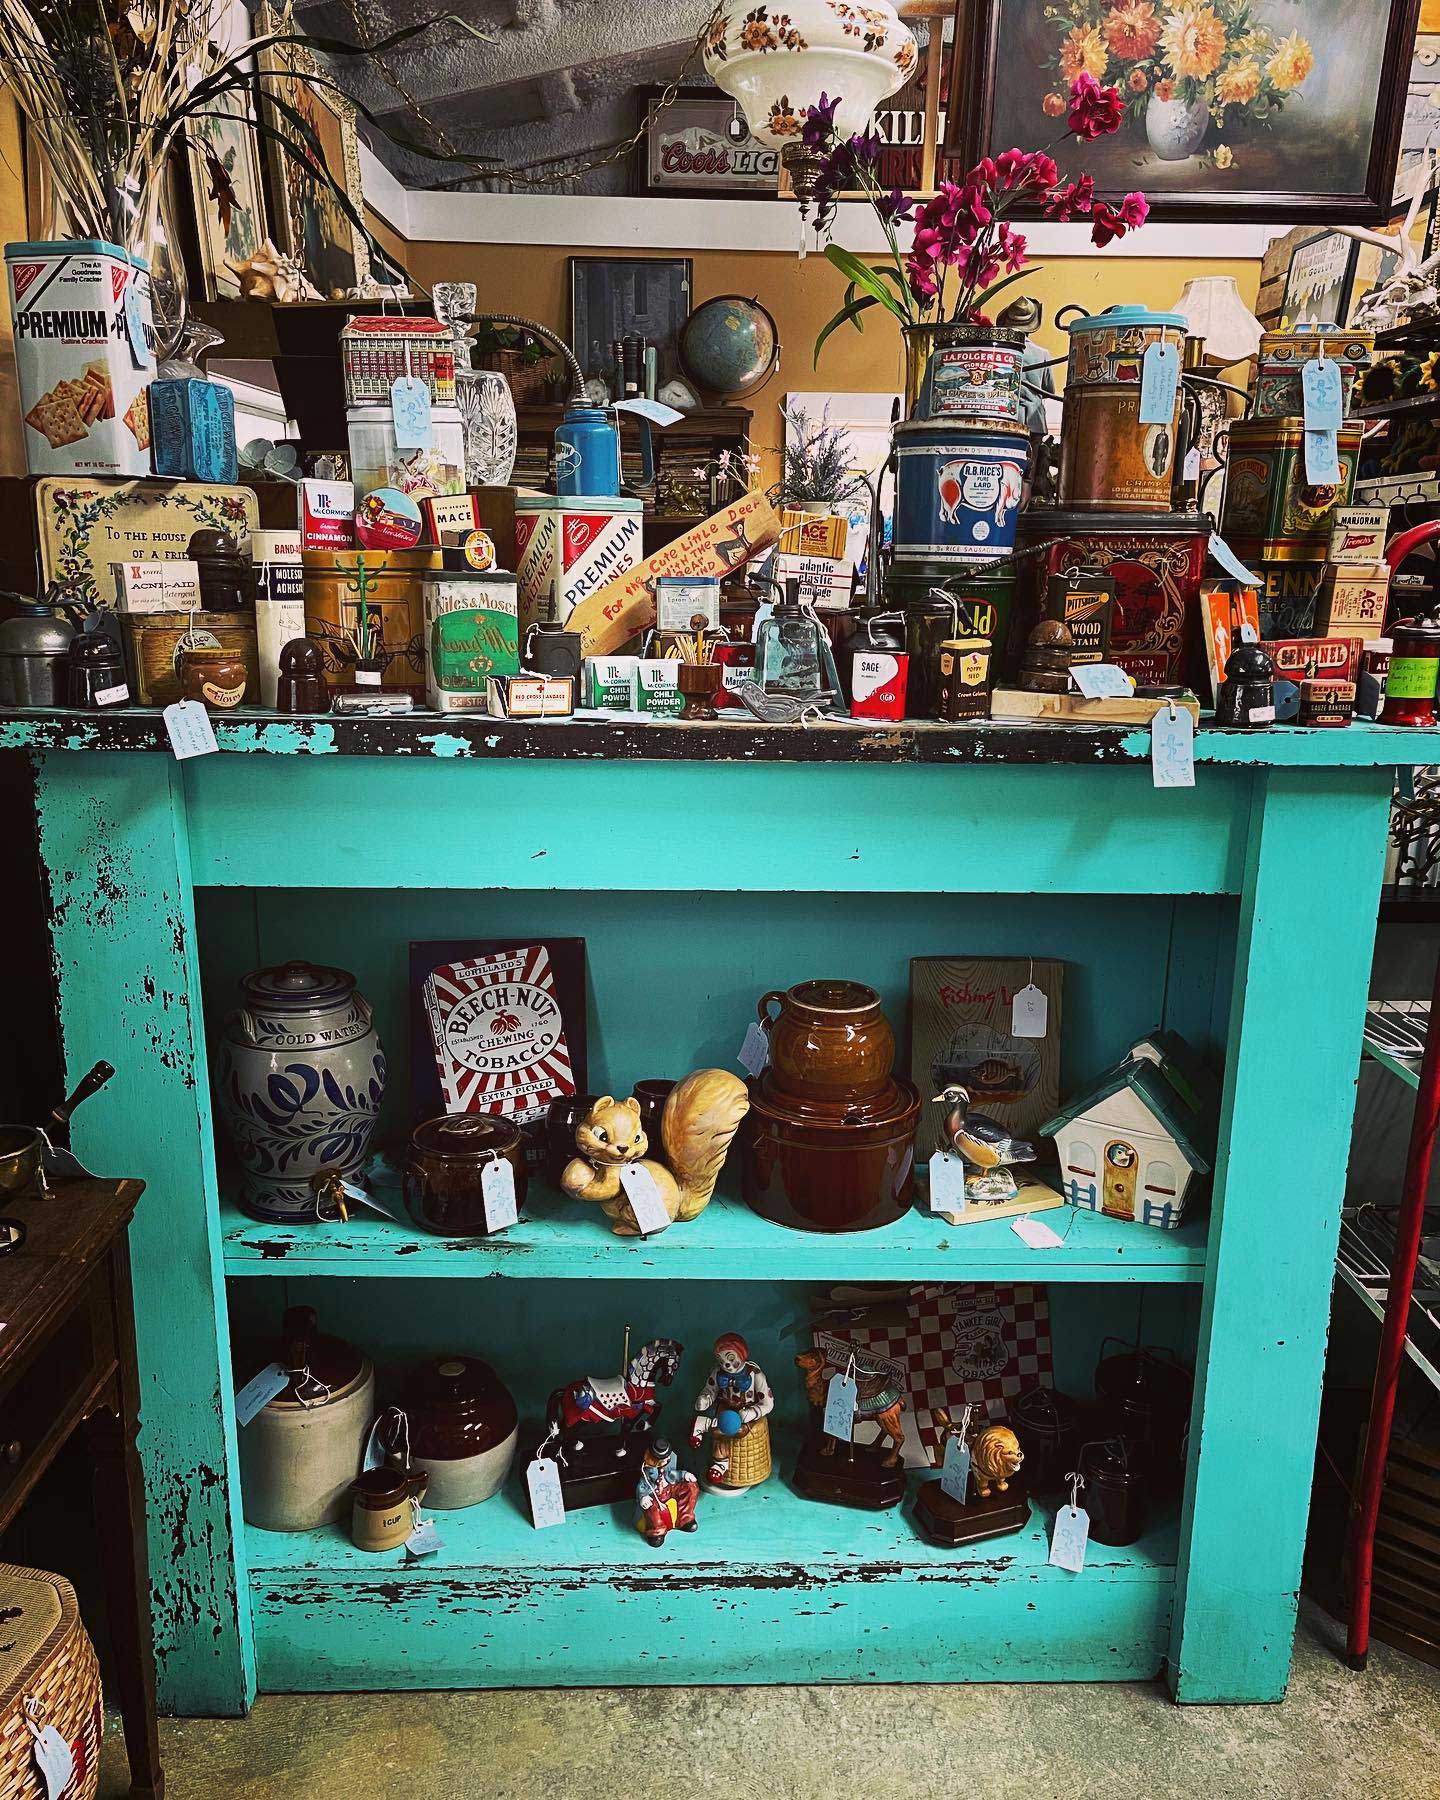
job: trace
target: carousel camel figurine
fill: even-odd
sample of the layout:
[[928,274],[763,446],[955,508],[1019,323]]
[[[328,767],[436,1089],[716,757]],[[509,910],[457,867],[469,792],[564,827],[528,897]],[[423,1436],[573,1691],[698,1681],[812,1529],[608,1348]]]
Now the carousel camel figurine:
[[[856,1423],[873,1422],[880,1428],[871,1448],[888,1439],[889,1447],[881,1465],[890,1468],[899,1466],[903,1441],[902,1417],[905,1401],[903,1393],[897,1393],[884,1371],[864,1375],[856,1369]],[[827,1360],[823,1351],[812,1349],[795,1356],[795,1365],[802,1372],[807,1402],[823,1414],[828,1390]],[[838,1441],[826,1433],[820,1454],[833,1456]]]

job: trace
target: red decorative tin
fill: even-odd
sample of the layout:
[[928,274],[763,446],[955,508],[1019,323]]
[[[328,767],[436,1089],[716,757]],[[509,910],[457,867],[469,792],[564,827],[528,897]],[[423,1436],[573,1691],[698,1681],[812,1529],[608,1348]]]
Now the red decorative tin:
[[1332,637],[1334,638],[1262,640],[1261,647],[1272,659],[1277,677],[1299,683],[1310,680],[1353,682],[1357,674],[1359,658],[1363,640],[1358,637]]
[[1107,572],[1116,583],[1107,660],[1122,667],[1143,685],[1188,680],[1198,648],[1198,598],[1209,536],[1207,522],[1198,514],[1144,513],[1094,513],[1032,508],[1020,517],[1020,549],[1048,546],[1021,564],[1023,597],[1015,609],[1017,624],[1012,646],[1021,644],[1041,615],[1049,577],[1083,567]]

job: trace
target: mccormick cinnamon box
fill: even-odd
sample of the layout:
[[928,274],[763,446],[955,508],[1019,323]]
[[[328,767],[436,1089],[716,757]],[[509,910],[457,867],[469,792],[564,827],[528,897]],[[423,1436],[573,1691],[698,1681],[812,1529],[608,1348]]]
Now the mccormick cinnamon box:
[[26,460],[30,473],[143,476],[152,471],[148,387],[155,370],[149,275],[146,263],[99,239],[63,243],[9,243],[5,252]]

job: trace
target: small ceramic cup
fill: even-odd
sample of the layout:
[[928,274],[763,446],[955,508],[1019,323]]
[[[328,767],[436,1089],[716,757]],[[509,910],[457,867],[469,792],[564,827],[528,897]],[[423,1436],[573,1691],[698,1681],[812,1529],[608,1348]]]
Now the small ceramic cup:
[[636,1082],[633,1089],[634,1097],[639,1101],[641,1125],[649,1142],[649,1154],[658,1159],[661,1154],[661,1121],[666,1101],[676,1084],[674,1080],[652,1078]]
[[351,1485],[352,1505],[351,1537],[356,1548],[369,1552],[387,1551],[403,1545],[413,1528],[411,1501],[423,1499],[428,1479],[424,1470],[411,1468],[408,1472],[379,1466],[359,1475]]

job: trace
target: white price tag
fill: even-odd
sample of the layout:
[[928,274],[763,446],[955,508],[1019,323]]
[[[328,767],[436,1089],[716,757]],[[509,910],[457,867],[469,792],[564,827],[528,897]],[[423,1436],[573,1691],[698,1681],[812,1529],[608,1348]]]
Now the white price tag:
[[513,1167],[505,1157],[494,1158],[483,1167],[481,1174],[482,1196],[487,1232],[497,1232],[517,1223],[518,1213]]
[[829,1381],[823,1419],[823,1428],[826,1434],[848,1443],[852,1440],[858,1395],[857,1382],[849,1375],[838,1373]]
[[1134,695],[1135,683],[1133,677],[1117,666],[1101,662],[1072,666],[1070,676],[1074,686],[1085,698],[1128,698]]
[[526,1477],[530,1498],[533,1525],[537,1529],[563,1524],[565,1519],[565,1510],[558,1466],[552,1458],[536,1457],[528,1466]]
[[680,420],[686,415],[661,402],[641,397],[632,397],[614,403],[614,411],[627,412],[663,428]]
[[133,361],[136,367],[143,370],[153,366],[155,358],[146,334],[138,290],[132,280],[127,286],[123,304],[127,336]]
[[1260,641],[1259,632],[1256,626],[1247,620],[1242,620],[1238,628],[1238,641],[1244,643],[1256,643]]
[[1218,533],[1211,533],[1208,542],[1208,555],[1218,563],[1230,577],[1251,588],[1260,588],[1263,584],[1260,577],[1248,570]]
[[671,1221],[658,1187],[650,1173],[638,1164],[621,1165],[619,1172],[620,1186],[630,1204],[638,1228],[642,1235],[649,1235],[667,1229]]
[[952,1152],[942,1150],[932,1154],[929,1163],[929,1205],[931,1212],[962,1212],[968,1203],[964,1185],[966,1170],[961,1159]]
[[197,701],[183,700],[163,707],[162,715],[176,760],[184,760],[205,754],[218,752],[218,746],[207,709]]
[[1194,721],[1189,711],[1180,707],[1171,708],[1163,704],[1151,720],[1153,782],[1156,788],[1194,787]]
[[130,696],[128,686],[123,683],[95,691],[92,698],[96,707],[117,706],[129,703]]
[[740,1064],[751,1077],[758,1077],[769,1062],[769,1036],[757,1022],[752,1022],[748,1027],[737,1057]]
[[1202,456],[1198,446],[1193,446],[1186,452],[1182,466],[1182,477],[1184,481],[1191,482],[1198,481],[1202,473]]
[[1064,1241],[1054,1230],[1042,1221],[1028,1216],[1020,1216],[1011,1220],[1011,1230],[1030,1247],[1036,1249],[1048,1249],[1062,1246]]
[[940,1482],[942,1492],[962,1505],[968,1504],[968,1490],[971,1462],[971,1455],[968,1445],[962,1445],[960,1436],[952,1434],[947,1438]]
[[1058,1510],[1052,1537],[1048,1561],[1051,1565],[1077,1573],[1083,1571],[1090,1523],[1088,1512],[1073,1505],[1063,1505]]
[[1336,432],[1332,430],[1306,430],[1303,435],[1303,453],[1306,483],[1315,486],[1336,486],[1342,481],[1342,473],[1338,455],[1338,444]]
[[1012,1004],[1011,1034],[1016,1037],[1037,1039],[1046,1037],[1048,1022],[1048,999],[1044,992],[1032,982],[1016,992]]
[[290,1383],[291,1373],[275,1361],[264,1368],[236,1392],[234,1401],[237,1426],[243,1428],[274,1398]]
[[394,379],[391,384],[393,429],[397,450],[429,450],[435,441],[430,390],[427,382],[418,376],[402,375]]
[[33,1737],[32,1752],[36,1766],[45,1784],[45,1800],[59,1800],[74,1778],[75,1772],[74,1757],[70,1746],[52,1724],[38,1730],[27,1720]]
[[437,1553],[445,1547],[438,1533],[436,1522],[433,1518],[417,1520],[405,1543],[405,1550],[409,1556],[417,1558]]
[[1138,418],[1140,425],[1169,425],[1174,418],[1176,397],[1180,379],[1180,352],[1175,344],[1163,340],[1147,346],[1142,357],[1141,385]]
[[343,1179],[339,1185],[347,1201],[371,1210],[396,1223],[409,1225],[408,1215],[383,1203],[358,1184]]

